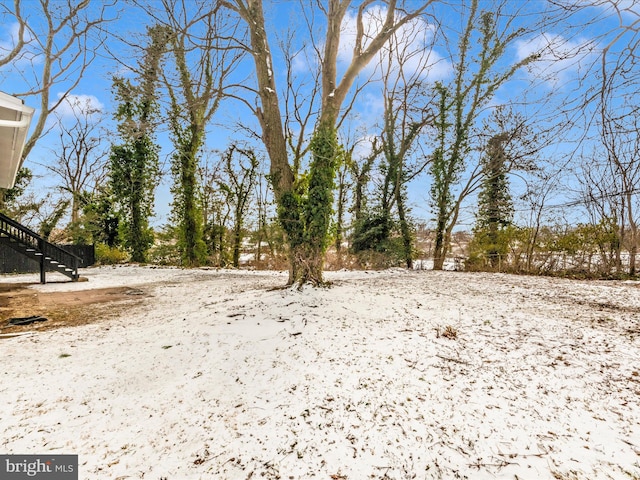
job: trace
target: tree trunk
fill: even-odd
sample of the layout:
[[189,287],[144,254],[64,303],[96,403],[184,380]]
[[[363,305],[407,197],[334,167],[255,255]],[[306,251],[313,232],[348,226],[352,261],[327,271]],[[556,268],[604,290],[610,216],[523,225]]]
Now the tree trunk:
[[356,222],[361,219],[364,201],[364,190],[366,186],[366,182],[368,177],[365,172],[361,173],[356,174],[354,189],[354,200],[353,209],[354,221]]
[[413,240],[409,223],[406,217],[405,204],[401,192],[400,184],[396,184],[396,200],[403,244],[403,255],[408,269],[413,269]]
[[636,276],[636,261],[638,245],[638,230],[636,222],[632,219],[630,210],[629,222],[630,226],[630,233],[628,241],[629,243],[629,276]]
[[183,134],[190,135],[183,151],[177,153],[180,157],[178,163],[180,170],[178,174],[179,182],[177,186],[179,190],[178,200],[179,204],[180,242],[182,249],[182,258],[185,266],[200,266],[204,259],[204,248],[200,210],[196,199],[198,184],[196,176],[197,166],[197,153],[201,144],[202,134],[196,127],[192,126]]
[[638,228],[634,214],[635,208],[631,196],[628,192],[625,197],[628,207],[628,212],[630,235],[629,244],[630,242],[629,253],[629,276],[636,276],[636,260],[638,244]]
[[315,245],[298,245],[293,251],[291,257],[291,267],[290,272],[289,285],[297,285],[299,289],[305,284],[310,284],[314,286],[325,286],[326,284],[323,278],[324,250]]
[[71,193],[71,222],[73,225],[77,225],[80,219],[80,210],[81,206],[80,201],[80,196],[81,192],[77,188],[73,187]]
[[294,282],[301,284],[309,282],[314,285],[323,285],[322,275],[327,238],[332,210],[334,179],[337,167],[336,156],[338,146],[336,133],[331,121],[317,126],[311,145],[313,159],[310,168],[308,194],[306,200],[302,205],[304,218],[304,244],[303,248],[295,248],[294,264],[295,274]]
[[148,218],[145,217],[145,196],[148,191],[148,186],[146,185],[144,167],[149,162],[146,158],[148,155],[145,143],[141,140],[135,140],[134,149],[133,168],[130,169],[131,181],[131,187],[129,191],[129,207],[128,215],[130,219],[129,232],[129,245],[131,253],[131,261],[139,263],[145,263],[147,258],[147,250],[149,249],[150,243],[147,238],[147,231],[149,227]]
[[236,209],[234,217],[233,238],[232,265],[233,263],[234,268],[238,268],[239,264],[241,245],[243,237],[242,233],[243,217],[243,210],[244,204],[241,199],[238,199],[236,206]]
[[433,270],[443,270],[443,266],[445,258],[446,253],[445,234],[445,227],[444,222],[439,220],[436,231],[436,237],[434,249],[434,261]]
[[[141,195],[132,192],[131,202],[129,206],[129,213],[131,221],[129,228],[130,231],[133,235],[130,241],[131,253],[131,261],[139,263],[144,263],[146,260],[146,252],[147,246],[143,239],[143,235],[146,225],[145,219],[143,218],[141,205],[142,205]],[[136,192],[140,192],[140,190],[136,190]]]
[[337,205],[336,219],[335,246],[339,259],[340,259],[343,236],[344,206],[346,201],[345,197],[346,193],[346,187],[343,175],[341,176],[338,188]]
[[621,226],[617,237],[612,244],[611,247],[613,251],[613,255],[615,264],[615,270],[616,274],[620,274],[622,270],[622,259],[621,255],[622,247],[624,241],[626,237],[626,232],[623,225]]
[[242,239],[241,230],[237,225],[234,229],[234,237],[233,254],[232,261],[234,268],[239,268],[240,248]]

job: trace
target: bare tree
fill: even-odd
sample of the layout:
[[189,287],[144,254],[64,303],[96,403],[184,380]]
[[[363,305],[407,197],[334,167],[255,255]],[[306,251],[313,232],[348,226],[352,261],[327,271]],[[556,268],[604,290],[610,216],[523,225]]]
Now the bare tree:
[[640,12],[630,7],[621,11],[616,3],[615,7],[620,24],[617,35],[603,49],[601,66],[600,113],[599,129],[601,141],[606,153],[609,171],[616,180],[617,189],[608,193],[619,199],[620,210],[619,223],[621,243],[626,243],[629,251],[628,274],[636,275],[636,260],[640,238],[640,233],[638,229],[640,204],[640,191],[637,186],[640,181],[640,123],[638,119],[640,104],[637,99],[637,92],[640,85],[640,58],[637,54],[637,50],[640,45]]
[[[406,185],[424,171],[431,159],[427,156],[421,154],[419,142],[428,125],[433,124],[435,119],[427,78],[430,66],[430,50],[423,46],[418,50],[409,46],[408,38],[401,38],[397,33],[391,39],[385,53],[382,66],[384,109],[384,120],[380,143],[385,162],[385,173],[380,197],[382,216],[391,218],[391,209],[396,206],[402,243],[402,255],[407,268],[413,268],[413,237],[406,196]],[[427,29],[428,25],[413,26],[403,31],[402,35],[410,38],[426,32],[415,31],[418,27]]]
[[374,137],[371,141],[371,151],[362,158],[356,160],[352,154],[350,165],[350,173],[353,178],[353,203],[351,211],[353,216],[353,221],[358,222],[362,217],[367,205],[367,187],[371,179],[375,161],[382,152],[382,148],[378,137]]
[[105,179],[107,159],[106,148],[102,143],[102,137],[100,127],[102,119],[102,111],[88,100],[73,99],[68,101],[72,114],[71,119],[63,118],[58,112],[53,113],[57,119],[56,125],[59,130],[59,139],[56,148],[51,150],[55,159],[55,163],[43,165],[61,181],[60,188],[70,195],[71,215],[71,222],[74,226],[79,222],[83,195],[92,193]]
[[577,178],[581,186],[581,202],[586,208],[594,225],[612,222],[616,225],[618,243],[615,252],[614,268],[618,272],[623,271],[622,249],[627,249],[628,259],[626,272],[632,275],[636,274],[636,259],[640,240],[638,211],[640,207],[640,190],[637,186],[640,182],[640,123],[635,116],[629,115],[623,105],[610,105],[616,101],[609,92],[601,106],[601,112],[598,124],[600,129],[599,146],[597,142],[593,151],[582,158],[582,164],[579,168]]
[[636,276],[636,260],[640,238],[638,227],[640,220],[639,214],[640,206],[640,190],[638,186],[640,182],[640,125],[636,116],[626,118],[630,121],[630,129],[626,129],[617,123],[615,118],[611,114],[603,113],[602,140],[607,153],[607,158],[611,166],[610,171],[617,180],[618,190],[610,192],[612,195],[619,196],[620,214],[619,222],[621,243],[626,244],[629,253],[628,270],[629,275]]
[[[26,158],[40,137],[45,133],[48,116],[63,104],[68,95],[75,89],[98,54],[105,39],[101,32],[105,23],[110,21],[110,12],[116,1],[93,4],[88,0],[30,0],[26,9],[24,0],[14,0],[13,9],[6,4],[0,5],[0,14],[7,20],[13,19],[18,25],[17,39],[11,51],[7,53],[0,51],[0,66],[15,66],[9,70],[0,71],[0,76],[20,75],[23,88],[11,94],[24,99],[31,97],[37,98],[39,115],[24,148],[23,158]],[[58,92],[56,98],[50,97],[54,87]]]
[[[514,259],[514,270],[519,271],[525,271],[529,273],[537,273],[542,264],[537,257],[542,246],[540,240],[545,226],[550,224],[557,209],[551,206],[554,197],[560,188],[560,174],[566,168],[566,164],[538,169],[526,178],[526,191],[517,198],[517,205],[521,210],[521,219],[526,227],[521,230],[521,234],[518,242],[514,242],[513,248],[518,249],[513,253]],[[521,264],[524,259],[524,265]]]
[[[599,254],[600,273],[610,274],[613,270],[619,274],[622,270],[622,249],[626,226],[626,206],[623,200],[623,188],[620,182],[620,176],[616,170],[615,164],[608,161],[607,154],[599,150],[581,158],[582,165],[578,168],[576,177],[579,187],[579,199],[569,203],[573,206],[582,206],[586,211],[588,220],[586,224],[594,230],[604,227],[615,235],[615,239],[611,244],[610,248],[601,248]],[[586,248],[586,244],[580,247]]]
[[232,231],[232,264],[235,268],[239,267],[240,251],[243,239],[243,231],[252,193],[256,182],[256,178],[259,161],[255,152],[249,148],[243,148],[233,143],[222,156],[224,178],[218,180],[218,187],[225,196],[227,203],[231,208],[233,220]]
[[580,199],[574,204],[585,207],[592,226],[616,224],[618,241],[610,263],[606,258],[606,251],[602,256],[618,273],[623,270],[622,248],[626,248],[629,255],[627,272],[634,275],[636,271],[636,259],[640,234],[638,230],[640,199],[637,185],[640,180],[640,158],[637,151],[640,146],[639,123],[637,119],[640,109],[637,94],[640,83],[640,57],[637,52],[640,45],[640,13],[635,2],[601,1],[594,0],[581,2],[556,0],[562,7],[570,6],[581,23],[573,22],[582,30],[591,27],[597,44],[601,46],[583,73],[584,83],[590,86],[579,99],[581,103],[575,106],[575,116],[582,115],[584,120],[575,169],[580,187]]
[[10,50],[0,47],[0,68],[10,63],[20,55],[25,45],[25,33],[27,29],[26,22],[21,13],[21,0],[14,0],[13,9],[12,11],[8,5],[0,5],[0,15],[5,16],[13,16],[18,26],[16,37],[13,45]]
[[263,243],[267,244],[269,248],[269,253],[273,258],[276,253],[276,246],[274,242],[269,228],[271,223],[269,217],[269,213],[273,203],[271,199],[271,193],[266,176],[263,172],[259,171],[256,178],[254,196],[256,200],[256,217],[255,242],[256,246],[255,259],[258,263],[262,261],[262,253]]
[[204,229],[203,238],[207,248],[208,262],[221,266],[225,266],[229,264],[228,237],[227,233],[232,215],[232,206],[227,200],[227,196],[219,187],[219,183],[224,175],[222,171],[223,161],[213,161],[212,152],[208,152],[200,163],[198,175],[202,183],[199,200],[202,210],[203,223]]

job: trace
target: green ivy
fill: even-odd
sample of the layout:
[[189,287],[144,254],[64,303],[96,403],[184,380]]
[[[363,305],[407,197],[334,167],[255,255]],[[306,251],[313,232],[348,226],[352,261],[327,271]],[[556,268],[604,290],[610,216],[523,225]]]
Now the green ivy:
[[313,158],[310,168],[308,193],[304,211],[306,228],[305,239],[311,247],[319,249],[320,253],[324,253],[328,242],[328,234],[332,212],[334,182],[337,166],[337,160],[339,149],[336,132],[332,126],[320,125],[316,131],[310,145]]

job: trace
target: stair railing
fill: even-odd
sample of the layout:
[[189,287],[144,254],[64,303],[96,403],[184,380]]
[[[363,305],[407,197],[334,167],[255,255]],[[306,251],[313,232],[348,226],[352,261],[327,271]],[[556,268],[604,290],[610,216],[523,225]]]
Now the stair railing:
[[49,257],[71,269],[73,277],[77,279],[78,275],[78,270],[81,259],[67,251],[45,240],[40,235],[3,214],[0,212],[0,230],[22,243],[42,253],[43,257]]

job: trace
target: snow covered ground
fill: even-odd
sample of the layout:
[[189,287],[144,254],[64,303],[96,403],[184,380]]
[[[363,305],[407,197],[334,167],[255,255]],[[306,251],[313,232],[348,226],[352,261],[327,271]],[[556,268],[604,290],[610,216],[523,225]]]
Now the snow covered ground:
[[[81,479],[336,479],[615,479],[640,479],[640,284],[633,282],[588,282],[494,274],[397,270],[326,273],[332,288],[276,289],[286,281],[285,273],[172,269],[126,266],[82,270],[89,282],[34,285],[35,291],[71,291],[114,286],[136,286],[150,296],[116,318],[87,325],[41,332],[35,335],[0,339],[1,365],[0,454],[79,454]],[[6,276],[0,282],[26,281],[24,276]]]

